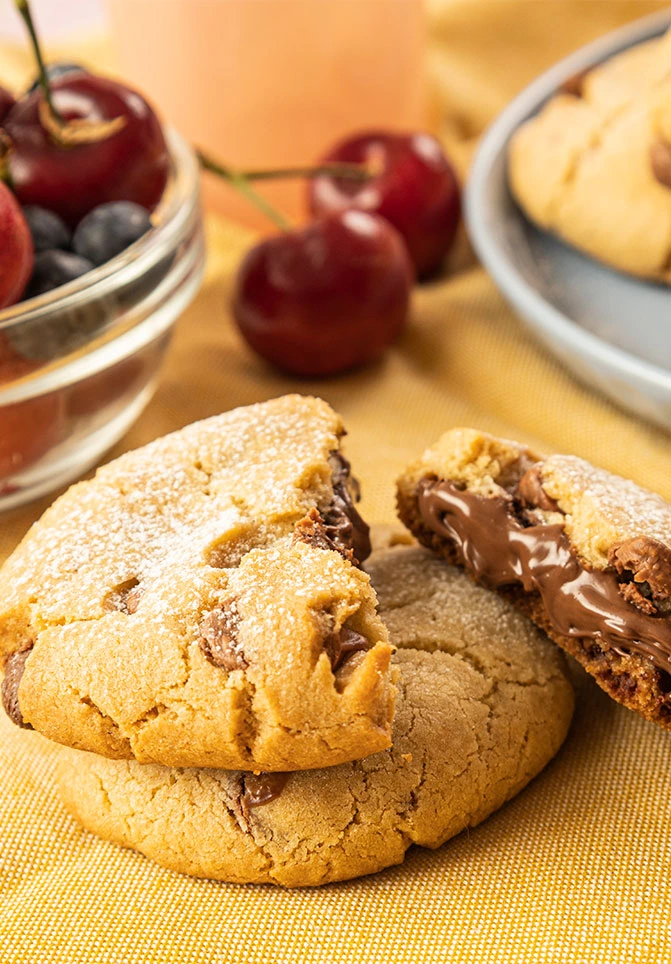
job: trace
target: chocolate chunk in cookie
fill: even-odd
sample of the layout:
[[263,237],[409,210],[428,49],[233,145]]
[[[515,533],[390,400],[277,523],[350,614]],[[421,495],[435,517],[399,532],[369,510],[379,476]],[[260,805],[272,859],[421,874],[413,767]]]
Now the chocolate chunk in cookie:
[[1,690],[2,705],[7,715],[17,726],[32,730],[32,726],[24,721],[18,698],[18,691],[24,672],[26,661],[32,649],[26,649],[10,655],[5,665],[4,674]]
[[671,188],[671,143],[661,138],[654,142],[650,150],[650,159],[653,173],[657,181],[665,187]]
[[658,540],[642,535],[613,546],[609,554],[609,562],[621,577],[620,590],[625,597],[646,612],[666,615],[671,613],[671,548]]
[[130,615],[135,613],[139,604],[142,592],[138,579],[133,577],[114,587],[105,597],[103,604],[103,608],[107,611],[119,611]]
[[219,607],[206,615],[200,625],[200,646],[205,655],[214,665],[223,667],[229,672],[240,669],[246,669],[248,664],[244,656],[238,634],[240,618],[235,598],[225,602]]
[[557,502],[549,497],[543,488],[540,467],[537,463],[531,467],[523,474],[518,483],[515,492],[523,504],[530,508],[536,508],[548,512],[555,512],[559,509]]
[[318,510],[313,508],[295,527],[293,538],[294,542],[302,542],[314,548],[338,552],[349,561],[354,561],[354,553],[352,547],[346,547],[342,541],[338,542],[331,538],[324,520]]
[[286,772],[276,772],[272,773],[262,772],[257,774],[253,773],[247,773],[242,776],[243,790],[241,799],[242,807],[248,810],[265,805],[278,798],[284,789],[291,774]]
[[360,633],[343,626],[339,631],[328,635],[324,641],[324,649],[329,656],[334,673],[353,653],[364,652],[370,648],[370,641]]

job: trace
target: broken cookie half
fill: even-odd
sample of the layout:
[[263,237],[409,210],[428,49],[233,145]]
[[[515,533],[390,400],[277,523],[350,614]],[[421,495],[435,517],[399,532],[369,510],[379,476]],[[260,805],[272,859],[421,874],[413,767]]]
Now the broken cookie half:
[[289,396],[230,412],[187,427],[102,467],[93,479],[74,486],[45,513],[3,567],[0,582],[0,658],[3,706],[13,720],[58,742],[106,756],[179,766],[223,767],[254,771],[300,770],[334,765],[379,751],[390,744],[395,691],[387,632],[376,611],[375,593],[360,566],[370,550],[367,527],[356,510],[357,490],[339,446],[344,429],[339,417],[320,399]]
[[523,446],[470,429],[455,429],[446,434],[401,476],[398,485],[399,516],[420,542],[464,567],[476,581],[507,596],[577,660],[615,700],[671,730],[671,506],[655,494],[576,457],[557,455],[542,459]]

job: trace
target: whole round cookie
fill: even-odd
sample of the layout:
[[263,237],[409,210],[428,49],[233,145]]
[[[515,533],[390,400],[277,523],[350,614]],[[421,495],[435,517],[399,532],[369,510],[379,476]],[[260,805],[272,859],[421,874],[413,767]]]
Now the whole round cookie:
[[524,617],[497,596],[475,586],[460,572],[417,546],[375,551],[368,566],[393,643],[399,648],[394,658],[400,674],[392,747],[361,760],[319,770],[267,775],[207,769],[174,769],[106,759],[72,750],[61,751],[58,778],[60,794],[68,810],[88,829],[113,842],[136,849],[165,867],[193,875],[240,883],[274,883],[289,887],[319,885],[371,873],[400,862],[412,844],[435,848],[465,828],[475,826],[523,788],[554,755],[567,733],[574,700],[561,653]]
[[289,396],[230,412],[187,427],[102,467],[93,479],[74,486],[49,509],[3,566],[0,576],[0,659],[4,658],[3,703],[11,718],[58,742],[107,756],[166,764],[273,770],[321,767],[370,754],[389,745],[395,693],[390,666],[391,649],[368,576],[358,567],[369,551],[368,529],[354,506],[357,493],[348,478],[349,467],[339,450],[343,424],[327,404],[315,398]]
[[509,152],[509,180],[514,196],[527,215],[542,228],[552,231],[574,246],[622,271],[667,282],[671,281],[671,31],[664,36],[632,48],[572,80],[512,137]]

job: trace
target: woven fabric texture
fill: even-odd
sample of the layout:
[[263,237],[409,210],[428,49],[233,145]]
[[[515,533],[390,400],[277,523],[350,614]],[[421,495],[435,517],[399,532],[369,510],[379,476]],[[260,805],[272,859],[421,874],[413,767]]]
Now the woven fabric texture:
[[[668,809],[671,796],[671,736],[614,704],[576,670],[578,702],[574,725],[560,754],[527,790],[478,828],[433,852],[412,849],[403,865],[373,877],[309,892],[223,885],[178,876],[82,832],[61,809],[53,786],[54,749],[36,734],[18,731],[0,713],[0,964],[212,964],[236,960],[248,964],[393,964],[407,962],[578,964],[668,961],[671,951]],[[671,442],[668,435],[629,417],[580,385],[530,340],[463,243],[449,277],[416,290],[410,329],[381,363],[365,371],[325,383],[295,382],[273,373],[240,344],[226,309],[232,273],[251,236],[240,229],[210,218],[208,233],[210,255],[205,287],[181,321],[155,399],[112,456],[201,417],[294,390],[319,393],[342,413],[349,430],[346,449],[364,486],[364,512],[372,521],[393,521],[393,481],[403,465],[448,426],[472,425],[530,442],[541,451],[575,452],[671,497]],[[593,36],[664,5],[636,0],[431,0],[430,62],[446,138],[463,167],[481,128],[515,91],[546,65]],[[0,559],[4,558],[47,504],[46,500],[0,518]]]

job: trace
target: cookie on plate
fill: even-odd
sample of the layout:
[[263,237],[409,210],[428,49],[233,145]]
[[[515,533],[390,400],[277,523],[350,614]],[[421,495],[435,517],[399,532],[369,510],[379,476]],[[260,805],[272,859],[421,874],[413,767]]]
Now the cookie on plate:
[[553,756],[565,738],[574,702],[561,653],[524,617],[499,597],[474,585],[462,573],[418,546],[377,550],[367,563],[393,643],[399,648],[394,658],[400,677],[392,747],[361,760],[326,769],[286,774],[254,774],[207,769],[172,769],[111,760],[70,750],[61,752],[58,774],[59,791],[69,811],[87,828],[106,839],[137,850],[171,870],[233,882],[273,883],[288,886],[318,885],[371,873],[402,861],[410,844],[435,848],[465,828],[475,826],[523,788]]
[[514,196],[528,217],[542,228],[556,233],[580,250],[622,271],[666,282],[671,281],[671,32],[628,50],[573,80],[515,133],[509,148],[509,181]]
[[655,494],[574,456],[554,455],[544,459],[519,444],[470,429],[450,430],[400,477],[398,488],[399,516],[421,543],[463,566],[478,582],[507,596],[577,660],[615,700],[671,730],[671,506]]
[[0,571],[0,660],[4,661],[3,703],[10,716],[58,742],[107,756],[173,765],[280,770],[327,766],[370,754],[390,745],[394,696],[389,643],[367,575],[357,565],[369,552],[368,528],[353,505],[357,495],[338,445],[344,432],[340,418],[319,399],[289,396],[201,421],[101,467],[94,479],[75,485],[44,514]]

